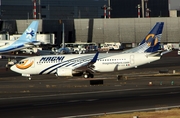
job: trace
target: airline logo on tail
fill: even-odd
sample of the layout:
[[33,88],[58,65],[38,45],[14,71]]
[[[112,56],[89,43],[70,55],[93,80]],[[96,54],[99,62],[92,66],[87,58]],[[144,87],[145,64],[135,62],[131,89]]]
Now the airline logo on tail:
[[150,34],[146,36],[145,41],[149,47],[153,47],[159,42],[157,36],[156,38],[155,34]]
[[147,53],[157,52],[159,48],[162,34],[164,23],[165,22],[157,22],[156,24],[151,30],[148,34],[142,41],[139,46],[138,46],[134,48],[129,50],[123,51],[123,53],[133,53],[135,52],[142,53],[146,52]]
[[16,64],[16,66],[17,68],[22,69],[26,69],[32,66],[34,62],[35,61],[25,60],[21,62],[22,63]]
[[27,34],[26,38],[29,39],[35,38],[36,33],[34,29],[29,28],[29,29],[26,30],[26,34]]

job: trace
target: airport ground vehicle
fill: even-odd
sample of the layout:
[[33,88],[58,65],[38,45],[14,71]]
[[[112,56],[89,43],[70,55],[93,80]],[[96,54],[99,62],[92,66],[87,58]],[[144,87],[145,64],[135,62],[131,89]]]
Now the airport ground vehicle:
[[39,48],[35,47],[28,47],[30,48],[25,48],[19,51],[22,51],[23,53],[30,54],[37,53],[39,51],[37,50],[42,50],[42,48],[37,47]]
[[104,44],[108,46],[109,48],[109,50],[119,50],[121,45],[121,43],[117,42],[105,42]]
[[81,42],[77,42],[75,43],[65,43],[65,47],[70,48],[68,49],[72,50],[72,52],[77,54],[80,53],[85,53],[89,51],[92,51],[97,50],[97,46],[96,43],[91,43]]
[[20,50],[24,53],[29,54],[33,54],[34,52],[35,51],[31,48],[27,48]]
[[106,45],[101,45],[99,51],[107,51],[107,52],[111,49]]
[[10,67],[17,63],[17,60],[15,59],[8,59],[8,63],[6,64],[6,68]]

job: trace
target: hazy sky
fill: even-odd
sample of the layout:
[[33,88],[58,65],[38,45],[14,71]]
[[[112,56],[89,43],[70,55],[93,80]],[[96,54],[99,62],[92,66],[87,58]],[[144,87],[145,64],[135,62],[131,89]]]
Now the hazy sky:
[[180,10],[180,0],[169,0],[170,8],[172,10]]

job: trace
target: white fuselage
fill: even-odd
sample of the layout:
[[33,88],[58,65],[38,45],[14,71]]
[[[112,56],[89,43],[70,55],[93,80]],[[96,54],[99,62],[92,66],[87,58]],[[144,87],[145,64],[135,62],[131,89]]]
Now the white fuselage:
[[33,46],[31,45],[25,45],[25,43],[21,42],[22,43],[18,42],[17,44],[15,40],[9,40],[7,41],[0,41],[0,53],[4,53],[11,52],[23,49],[29,47]]
[[[83,66],[83,64],[91,61],[94,56],[94,54],[70,54],[68,55],[55,55],[39,56],[31,57],[21,60],[20,63],[17,64],[11,67],[11,70],[23,74],[21,75],[43,74],[55,74],[57,71],[57,69],[72,69],[72,70],[77,68]],[[125,54],[119,53],[100,53],[96,62],[94,65],[95,66],[94,71],[99,72],[110,72],[115,71],[122,70],[135,67],[148,63],[161,59],[160,58],[159,56],[152,56],[147,53],[123,53]]]

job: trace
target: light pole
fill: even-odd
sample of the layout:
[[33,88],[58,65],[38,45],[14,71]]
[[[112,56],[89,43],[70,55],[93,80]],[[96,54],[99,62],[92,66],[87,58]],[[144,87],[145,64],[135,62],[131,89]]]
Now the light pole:
[[138,18],[140,18],[140,5],[139,3],[137,7],[138,11]]
[[33,18],[36,19],[36,0],[33,0]]
[[41,7],[41,0],[39,0],[39,11],[38,16],[39,14],[39,19],[41,19],[41,9],[40,11]]
[[112,9],[110,5],[110,0],[108,0],[108,7],[107,8],[108,12],[108,16],[109,20],[111,17],[111,13],[110,12]]
[[144,18],[144,0],[141,0],[141,4],[142,12],[142,18]]
[[105,5],[102,7],[104,11],[104,19],[106,19],[106,12],[107,6]]

